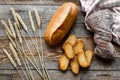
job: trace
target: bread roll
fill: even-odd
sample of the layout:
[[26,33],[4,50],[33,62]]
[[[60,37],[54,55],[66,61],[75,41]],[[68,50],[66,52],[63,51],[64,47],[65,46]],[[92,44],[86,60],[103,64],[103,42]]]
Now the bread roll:
[[48,25],[44,34],[44,38],[46,42],[50,45],[55,45],[59,43],[67,33],[70,29],[74,23],[78,14],[78,7],[76,6],[77,5],[71,2],[66,2],[68,3],[65,3],[61,6],[59,8],[55,14],[53,16],[51,20]]

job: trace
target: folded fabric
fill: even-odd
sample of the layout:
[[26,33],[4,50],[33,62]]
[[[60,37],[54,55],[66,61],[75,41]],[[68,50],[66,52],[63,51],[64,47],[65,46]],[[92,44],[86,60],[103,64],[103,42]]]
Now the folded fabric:
[[93,31],[94,33],[94,42],[96,43],[96,47],[95,48],[94,53],[99,56],[106,59],[113,59],[116,53],[115,49],[111,42],[111,40],[112,40],[119,45],[120,45],[120,6],[119,8],[120,4],[120,0],[80,0],[82,8],[83,11],[86,12],[85,20],[85,24],[88,30]]
[[120,0],[80,0],[82,8],[82,11],[86,12],[85,20],[85,24],[88,30],[91,30],[87,24],[86,21],[87,17],[94,12],[97,11],[105,9],[108,9],[112,11],[113,13],[112,17],[113,17],[112,23],[113,22],[111,26],[111,29],[113,37],[113,41],[119,45],[120,45]]
[[103,10],[97,11],[93,13],[89,16],[88,17],[86,20],[86,22],[89,27],[94,33],[94,42],[96,43],[96,47],[95,48],[94,53],[99,56],[106,59],[113,59],[116,53],[115,49],[111,42],[112,38],[112,33],[110,29],[112,22],[112,12],[110,10],[107,9]]

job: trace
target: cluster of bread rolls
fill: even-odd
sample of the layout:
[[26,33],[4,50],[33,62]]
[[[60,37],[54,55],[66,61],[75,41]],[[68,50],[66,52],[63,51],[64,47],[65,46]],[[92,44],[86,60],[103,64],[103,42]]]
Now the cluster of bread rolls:
[[63,71],[67,70],[70,63],[70,67],[72,71],[74,74],[78,74],[79,72],[80,66],[84,68],[86,68],[90,66],[92,58],[93,53],[92,50],[86,50],[85,52],[84,47],[84,41],[81,39],[77,39],[75,35],[70,35],[63,45],[62,47],[64,51],[64,52],[59,59],[59,68]]

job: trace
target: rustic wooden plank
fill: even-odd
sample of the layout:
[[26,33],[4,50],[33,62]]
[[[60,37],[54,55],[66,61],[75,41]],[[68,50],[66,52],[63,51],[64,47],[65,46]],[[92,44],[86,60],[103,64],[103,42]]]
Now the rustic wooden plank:
[[[55,46],[52,46],[52,47],[47,44],[44,40],[45,39],[42,39],[44,52],[45,56],[52,56],[53,54],[53,58],[55,54],[61,54],[63,52],[61,48],[62,45],[65,40],[66,39],[62,40],[62,41],[59,45]],[[92,49],[93,50],[95,46],[95,45],[92,38],[90,37],[78,37],[79,39],[83,39],[85,43],[85,49]],[[4,47],[8,49],[9,48],[8,44],[9,46],[9,40],[3,39],[3,41],[2,39],[0,43],[1,43],[0,49],[0,53],[1,57],[0,58],[4,57],[3,56],[3,52],[2,48]],[[30,47],[31,50],[34,51],[36,50],[35,49],[31,41],[31,39],[27,39],[27,42]],[[118,55],[115,57],[118,57],[119,59],[120,55],[120,49],[118,45],[114,45],[116,49]],[[24,50],[27,51],[28,51],[28,50],[24,42],[23,41],[24,46]],[[36,52],[33,53],[36,55],[37,55]],[[33,40],[35,41],[34,37]],[[29,53],[28,54],[29,56]]]
[[[49,68],[52,69],[58,69],[58,59],[60,56],[62,52],[61,48],[60,47],[61,45],[56,47],[52,47],[46,44],[48,43],[44,42],[44,39],[43,41],[44,55],[46,57],[45,59],[47,63],[46,63],[48,67],[49,70]],[[119,53],[117,57],[116,55],[116,59],[114,61],[106,60],[106,61],[101,59],[97,59],[99,58],[93,60],[93,61],[90,68],[88,69],[93,70],[119,70],[120,66],[119,62],[120,58],[119,60],[120,54],[119,56],[120,52],[119,50],[120,50],[118,47],[118,53]],[[92,49],[94,44],[95,43],[91,43],[92,41],[92,39],[81,38],[86,42],[84,43],[88,43],[91,45],[85,44],[85,49]],[[14,68],[9,66],[11,65],[10,63],[5,61],[7,63],[3,64],[2,61],[1,64],[0,69],[8,69],[8,67],[12,69]],[[33,46],[31,46],[32,44],[31,45],[31,40],[27,40],[27,41],[31,47],[31,48],[33,52],[33,55],[38,56],[36,51],[34,50]],[[1,53],[0,55],[1,55],[0,58],[2,60],[6,58],[6,54],[5,56],[2,50],[2,49],[1,47],[0,52]],[[5,48],[9,49],[8,46],[9,41],[5,41],[4,39],[5,43],[2,42],[3,47],[7,47]],[[24,50],[27,51],[27,55],[30,56],[30,54],[27,48],[25,46]],[[38,58],[37,59],[38,61]]]
[[58,73],[58,71],[54,71],[50,72],[54,74],[50,74],[54,76],[52,77],[53,79],[54,80],[61,80],[61,76],[62,76],[62,80],[119,80],[120,79],[118,75],[120,74],[119,71],[82,71],[79,73],[80,74],[76,76],[74,75],[70,72],[69,71],[65,73]]
[[[85,24],[77,24],[73,25],[73,26],[69,32],[66,37],[67,37],[71,34],[73,34],[77,36],[78,37],[92,37],[92,33],[89,31],[87,31],[84,25]],[[5,31],[6,30],[2,29],[0,31],[0,39],[7,39],[5,38],[6,36]],[[48,25],[44,26],[43,25],[41,32],[42,30],[41,34],[42,32],[42,37],[44,37],[44,33],[47,26]],[[31,26],[29,26],[28,29],[32,37],[34,37],[34,34],[31,29]],[[25,29],[21,29],[22,33],[23,35],[24,33],[24,37],[29,37],[28,34],[23,30]],[[37,32],[40,30],[36,30],[37,36],[38,37],[39,37],[39,33]],[[1,25],[0,27],[3,28]],[[28,24],[29,24],[29,23],[28,22]]]
[[[61,46],[62,42],[60,45],[53,47],[49,46],[43,39],[43,42],[44,53],[46,64],[48,69],[58,69],[58,59],[60,56],[62,52]],[[120,63],[119,65],[120,57],[120,47],[119,49],[118,45],[116,45],[117,53],[118,51],[118,56],[116,56],[116,59],[112,61],[110,60],[103,60],[98,58],[96,59],[94,58],[90,68],[88,69],[91,70],[120,70]],[[10,48],[8,47],[9,41],[7,39],[3,39],[1,42],[1,46],[2,45],[0,49],[0,60],[2,60],[6,59],[6,56],[3,52],[2,47],[4,47],[8,49]],[[93,39],[89,37],[88,38],[84,37],[84,38],[82,37],[78,37],[84,40],[86,44],[85,45],[85,49],[93,49],[95,45],[94,46]],[[0,62],[0,69],[14,69],[9,61],[2,61],[4,62]],[[31,40],[27,39],[28,44],[31,46],[32,47],[30,47],[33,53],[33,55],[35,55],[37,60],[38,60],[37,53],[32,45]],[[30,56],[30,53],[26,47],[24,49],[27,53],[28,56]],[[33,67],[30,68],[34,69]],[[89,46],[88,44],[89,42]],[[37,63],[39,63],[38,61]]]
[[79,4],[79,0],[1,0],[0,3],[1,4],[35,4],[48,5],[59,5],[66,2],[73,2],[77,4]]
[[[8,18],[11,19],[13,19],[13,16],[11,15],[10,8],[11,7],[15,8],[16,12],[18,12],[21,16],[25,22],[26,24],[26,25],[30,26],[29,18],[28,14],[28,10],[32,11],[33,19],[36,23],[34,14],[33,9],[34,8],[36,8],[38,10],[41,17],[42,23],[43,24],[42,27],[46,27],[48,23],[52,17],[54,13],[55,13],[59,6],[48,6],[34,5],[1,5],[0,8],[1,12],[0,13],[0,19],[4,19],[6,22]],[[84,14],[79,7],[79,14],[76,21],[76,24],[79,24],[84,23]],[[0,28],[1,30],[2,28],[0,26]],[[1,23],[0,25],[1,26]]]
[[[112,61],[113,60],[107,60],[97,59],[93,59],[90,67],[85,69],[81,68],[79,69],[82,71],[88,70],[91,71],[120,71],[120,62],[119,64],[120,60],[120,59],[116,59]],[[59,70],[58,64],[58,60],[60,56],[60,53],[58,56],[52,57],[44,57],[44,58],[46,65],[47,69],[52,70]],[[0,61],[0,70],[14,70],[14,68],[11,63],[10,63],[8,59],[4,61]],[[39,58],[37,57],[35,57],[37,61],[38,64],[41,64],[39,62]],[[24,64],[23,66],[23,62],[21,59],[22,65],[22,66],[25,70]],[[33,70],[34,70],[34,67],[32,66],[29,67]],[[33,62],[34,63],[33,59],[30,57],[30,58]],[[70,69],[71,68],[67,69],[70,70]],[[41,68],[40,65],[39,67]],[[19,69],[21,69],[20,67]]]
[[[60,55],[63,51],[62,51],[61,47],[65,39],[63,40],[62,41],[58,46],[56,46],[52,47],[47,44],[44,40],[45,39],[42,39],[44,52],[44,56],[49,57],[56,57]],[[4,54],[2,49],[3,47],[9,50],[9,40],[5,38],[7,38],[8,37],[3,37],[6,39],[0,39],[1,46],[0,47],[0,60],[2,60],[6,58],[6,55]],[[93,51],[94,45],[92,38],[87,37],[89,38],[85,38],[79,37],[79,38],[84,40],[86,44],[87,43],[88,43],[91,45],[85,44],[85,47],[86,45],[85,49],[92,49]],[[33,52],[33,55],[38,56],[38,55],[34,47],[32,41],[31,43],[31,39],[27,38],[27,42],[30,47],[30,48]],[[28,49],[24,41],[23,43],[24,45],[24,49],[23,50],[27,51],[27,55],[30,55],[30,51],[29,53]],[[32,39],[35,41],[35,38]]]
[[[120,76],[120,71],[86,71],[88,70],[84,71],[79,71],[81,72],[77,75],[75,75],[69,71],[65,72],[64,73],[58,70],[49,70],[51,80],[61,80],[61,76],[62,78],[62,80],[119,80],[120,78],[119,74]],[[20,76],[18,74],[15,70],[9,70],[11,71],[5,70],[1,70],[0,75],[0,79],[5,80],[21,80]],[[39,75],[34,71],[32,71],[35,76],[36,76],[35,79],[36,80],[43,80],[41,79],[40,79]]]

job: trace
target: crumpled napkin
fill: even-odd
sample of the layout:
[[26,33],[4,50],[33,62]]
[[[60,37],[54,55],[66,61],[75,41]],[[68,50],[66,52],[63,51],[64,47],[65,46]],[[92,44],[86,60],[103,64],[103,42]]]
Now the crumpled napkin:
[[120,0],[80,0],[81,5],[82,7],[82,11],[85,12],[86,12],[85,20],[85,24],[88,30],[91,30],[87,24],[86,21],[87,17],[94,12],[97,11],[105,9],[108,9],[112,11],[113,13],[112,17],[113,16],[112,22],[114,23],[111,25],[111,30],[113,37],[113,41],[119,45],[120,45]]

